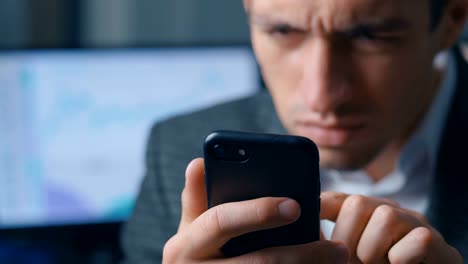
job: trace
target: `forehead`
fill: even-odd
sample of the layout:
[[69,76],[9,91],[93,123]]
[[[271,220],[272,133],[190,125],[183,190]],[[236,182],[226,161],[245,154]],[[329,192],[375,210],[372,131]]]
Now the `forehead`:
[[429,0],[250,0],[249,13],[254,16],[271,17],[279,19],[292,19],[298,22],[301,21],[305,23],[317,17],[333,18],[333,20],[341,20],[345,21],[358,20],[362,18],[395,17],[409,17],[420,16],[423,12],[427,13]]

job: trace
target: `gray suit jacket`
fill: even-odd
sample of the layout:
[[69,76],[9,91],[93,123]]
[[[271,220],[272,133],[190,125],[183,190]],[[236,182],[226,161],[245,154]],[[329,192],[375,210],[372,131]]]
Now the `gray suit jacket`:
[[[133,214],[123,230],[122,244],[128,263],[160,263],[162,256],[162,250],[166,241],[176,232],[180,217],[181,201],[180,197],[184,184],[185,168],[192,159],[202,156],[202,147],[204,139],[212,130],[229,129],[259,132],[282,133],[286,132],[277,118],[270,96],[264,91],[254,96],[217,106],[191,114],[178,117],[156,124],[151,131],[146,158],[146,172]],[[467,259],[468,256],[468,203],[462,198],[468,187],[468,179],[464,164],[465,151],[468,146],[468,82],[467,78],[468,70],[466,63],[457,51],[458,81],[456,98],[451,110],[442,141],[434,186],[432,190],[428,217],[437,229],[442,233],[449,243],[457,247]]]

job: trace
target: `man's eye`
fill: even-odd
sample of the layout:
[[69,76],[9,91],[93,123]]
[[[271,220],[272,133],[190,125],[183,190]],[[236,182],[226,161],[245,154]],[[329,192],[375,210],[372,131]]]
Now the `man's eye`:
[[390,43],[397,39],[397,36],[393,34],[378,32],[374,30],[370,29],[363,28],[361,29],[357,29],[350,32],[346,32],[345,35],[348,39],[362,41],[373,43]]
[[279,35],[284,36],[289,35],[295,33],[299,33],[303,32],[302,30],[294,28],[288,25],[277,25],[279,26],[275,26],[269,29],[268,32],[273,35]]
[[352,39],[357,39],[370,41],[374,41],[382,39],[379,36],[373,32],[369,30],[363,29],[358,29],[347,33],[346,36]]

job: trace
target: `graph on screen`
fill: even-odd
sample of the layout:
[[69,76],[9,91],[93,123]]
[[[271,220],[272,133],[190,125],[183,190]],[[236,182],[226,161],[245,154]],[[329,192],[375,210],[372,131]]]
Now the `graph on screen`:
[[258,75],[254,59],[247,48],[190,48],[127,50],[74,50],[9,52],[0,55],[0,228],[31,226],[91,223],[123,220],[129,215],[133,207],[140,182],[144,173],[144,157],[145,145],[151,125],[155,122],[175,115],[254,93],[257,89]]

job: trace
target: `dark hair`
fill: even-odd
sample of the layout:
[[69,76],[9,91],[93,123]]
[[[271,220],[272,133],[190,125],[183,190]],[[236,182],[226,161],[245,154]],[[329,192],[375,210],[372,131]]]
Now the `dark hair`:
[[445,8],[449,0],[430,0],[430,4],[431,24],[431,29],[433,30],[439,25],[440,21],[441,18]]

